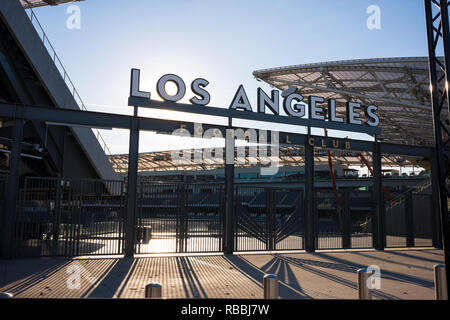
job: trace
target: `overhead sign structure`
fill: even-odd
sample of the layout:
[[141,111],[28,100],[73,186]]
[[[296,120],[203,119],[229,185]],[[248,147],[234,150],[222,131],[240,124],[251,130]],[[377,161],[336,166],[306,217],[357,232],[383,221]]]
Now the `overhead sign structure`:
[[[166,74],[159,79],[156,86],[156,90],[162,101],[151,100],[151,92],[140,91],[140,69],[132,69],[130,90],[129,105],[134,106],[158,108],[184,112],[196,113],[233,118],[299,125],[373,134],[378,134],[382,131],[379,127],[380,120],[377,114],[378,108],[375,104],[364,106],[359,103],[350,101],[346,102],[346,118],[338,116],[336,110],[336,100],[332,98],[327,99],[317,96],[309,96],[306,100],[303,95],[293,90],[282,96],[283,101],[280,103],[280,91],[272,89],[270,96],[260,88],[257,89],[257,111],[254,112],[243,85],[239,86],[228,108],[206,107],[212,98],[206,88],[209,83],[206,79],[198,78],[193,81],[190,87],[193,95],[189,100],[192,105],[178,103],[186,94],[186,84],[180,77],[174,74]],[[169,81],[176,86],[176,94],[169,94],[166,90],[166,85]],[[280,104],[288,117],[280,116]],[[272,114],[265,113],[268,108]]]
[[[380,120],[377,114],[378,107],[374,105],[363,106],[359,103],[350,101],[346,102],[346,118],[339,116],[336,111],[336,100],[331,98],[326,100],[322,97],[310,95],[306,100],[293,86],[281,94],[284,101],[280,102],[280,93],[277,89],[271,91],[270,96],[260,88],[257,89],[257,111],[253,112],[250,102],[243,86],[239,86],[228,108],[222,108],[207,106],[212,98],[206,88],[210,82],[201,78],[195,79],[191,84],[192,97],[188,100],[191,104],[178,103],[186,94],[186,84],[179,76],[172,74],[166,74],[159,79],[156,86],[156,90],[159,96],[163,101],[151,100],[151,93],[140,90],[140,69],[131,69],[131,75],[129,106],[134,106],[134,113],[137,117],[137,107],[145,107],[198,114],[224,117],[228,118],[228,125],[226,130],[225,157],[225,206],[224,236],[222,244],[224,253],[232,253],[234,249],[233,237],[234,233],[233,220],[233,188],[235,153],[232,119],[242,119],[320,128],[324,128],[378,135],[381,131],[379,127]],[[139,121],[133,121],[130,130],[130,142],[128,180],[132,187],[129,189],[128,206],[130,214],[129,221],[134,221],[134,213],[136,209],[136,186],[132,183],[137,180],[139,133]],[[308,139],[305,145],[305,185],[306,189],[305,200],[306,211],[311,213],[314,200],[314,147],[317,142],[313,136],[307,135]],[[312,251],[315,247],[313,234],[314,226],[313,219],[307,218],[306,227],[308,236],[305,240],[305,248]],[[126,244],[126,252],[133,252],[133,225],[129,224],[127,229],[130,236]],[[378,164],[374,176],[378,177],[374,184],[380,188],[381,157],[374,157],[374,164]],[[168,82],[175,84],[176,92],[172,94],[167,93],[166,86]],[[272,131],[275,135],[271,141],[278,145],[279,141],[278,131],[276,127]],[[377,149],[374,154],[379,156],[379,142],[374,144]],[[287,116],[280,116],[280,106],[282,107]],[[350,149],[349,142],[344,142],[345,149]],[[338,141],[333,141],[333,147],[339,147]],[[327,147],[323,138],[320,146]],[[271,113],[266,113],[266,109],[270,109]],[[295,134],[294,136],[306,136]]]

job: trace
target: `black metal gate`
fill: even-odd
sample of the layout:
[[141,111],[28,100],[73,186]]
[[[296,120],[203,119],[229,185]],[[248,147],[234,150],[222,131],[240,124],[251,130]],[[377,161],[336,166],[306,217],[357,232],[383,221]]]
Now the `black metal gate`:
[[138,213],[137,226],[136,253],[177,253],[200,252],[222,252],[223,203],[224,199],[223,184],[178,184],[156,183],[140,183],[138,189]]
[[93,180],[82,180],[51,178],[27,177],[24,181],[24,185],[21,195],[21,203],[16,222],[16,256],[65,256],[88,255],[122,254],[124,235],[123,229],[124,221],[123,181]]
[[[124,253],[126,197],[125,184],[121,181],[27,177],[24,181],[21,193],[21,204],[17,214],[15,236],[15,256],[56,256],[111,255]],[[160,183],[139,181],[138,185],[135,254],[164,253],[222,252],[224,241],[224,220],[225,196],[223,184],[193,183]],[[304,249],[304,227],[305,215],[303,189],[292,186],[274,187],[238,184],[234,189],[234,251],[256,251],[299,250]],[[374,201],[372,191],[338,190],[338,207],[332,190],[316,190],[314,210],[316,249],[355,248],[373,248],[372,221],[374,210]],[[402,201],[386,208],[386,234],[387,246],[432,246],[432,199],[430,194],[408,192]]]
[[275,188],[251,186],[236,186],[235,191],[235,251],[296,250],[304,249],[303,231],[304,227],[303,192],[301,189],[284,188]]
[[372,219],[374,207],[372,192],[366,191],[340,190],[336,192],[337,202],[333,190],[317,190],[315,193],[316,204],[315,205],[315,229],[316,249],[365,248],[373,248]]
[[385,207],[386,227],[386,247],[411,247],[415,246],[424,247],[433,245],[433,214],[432,195],[426,192],[409,191],[405,193],[392,193],[392,197],[396,200],[390,202],[386,201]]

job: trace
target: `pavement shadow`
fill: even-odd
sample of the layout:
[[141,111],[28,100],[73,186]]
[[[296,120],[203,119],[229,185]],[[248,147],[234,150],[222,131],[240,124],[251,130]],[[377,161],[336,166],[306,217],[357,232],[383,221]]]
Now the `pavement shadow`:
[[352,252],[352,254],[358,255],[362,257],[376,260],[388,263],[390,263],[403,266],[410,268],[415,268],[425,270],[430,270],[430,268],[406,263],[395,261],[388,259],[382,258],[378,256],[372,255],[366,253],[360,252]]
[[[382,278],[403,282],[415,284],[421,286],[428,288],[434,288],[434,282],[428,280],[413,276],[396,272],[384,270],[381,270],[381,274]],[[361,268],[366,268],[367,265],[358,264],[351,261],[336,257],[326,253],[320,253],[316,252],[313,254],[325,259],[337,262],[341,264],[345,264],[354,269],[355,277],[356,275],[356,271]]]
[[[91,287],[85,291],[85,294],[81,297],[98,298],[112,298],[117,294],[118,298],[128,282],[133,271],[136,265],[137,259],[129,258],[125,257],[123,258],[115,259],[115,261],[105,270],[101,276],[99,276],[95,282],[91,284]],[[118,291],[120,287],[121,291]]]
[[182,281],[183,289],[185,293],[187,298],[199,298],[203,297],[208,298],[207,294],[194,270],[194,269],[189,258],[183,257],[176,257],[176,265]]
[[[11,293],[15,296],[19,295],[38,284],[43,280],[50,277],[69,265],[73,261],[68,259],[42,259],[38,260],[29,260],[28,264],[24,264],[24,260],[0,261],[1,279],[0,287],[2,291]],[[17,267],[15,263],[20,263],[21,266],[26,265],[28,267]]]
[[279,294],[280,298],[289,299],[312,299],[312,297],[305,293],[295,277],[290,265],[281,260],[277,257],[274,257],[267,263],[263,267],[259,268],[240,256],[234,255],[225,255],[224,258],[245,276],[254,282],[258,283],[262,288],[263,279],[264,275],[270,273],[277,274],[279,279]]
[[395,251],[389,251],[389,253],[403,257],[411,259],[433,263],[434,263],[438,264],[443,262],[443,260],[432,259],[428,258],[422,257],[417,256],[403,252]]
[[[329,272],[315,268],[318,267],[334,270],[337,270],[346,272],[350,272],[355,275],[355,281],[356,279],[356,271],[363,266],[358,266],[343,262],[341,263],[331,263],[307,259],[298,258],[279,255],[279,258],[286,261],[299,268],[303,270],[339,284],[346,286],[355,290],[355,296],[356,298],[357,282],[353,281],[338,276],[331,271]],[[373,296],[377,297],[381,299],[398,300],[398,298],[394,296],[378,291],[372,291]],[[313,255],[317,255],[317,253],[312,253]]]

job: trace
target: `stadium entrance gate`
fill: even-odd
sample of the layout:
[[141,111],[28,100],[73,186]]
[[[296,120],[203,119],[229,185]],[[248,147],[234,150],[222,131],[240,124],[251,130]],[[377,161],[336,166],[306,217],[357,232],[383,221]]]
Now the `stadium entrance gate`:
[[301,189],[285,188],[279,188],[237,185],[235,189],[235,218],[234,247],[236,251],[255,251],[294,250],[303,249],[304,220],[303,199],[303,193]]
[[[121,181],[114,181],[87,179],[82,180],[34,177],[26,177],[23,182],[20,205],[16,223],[15,251],[17,256],[62,256],[107,255],[124,254],[124,249],[126,218],[126,184]],[[191,253],[222,252],[224,239],[224,206],[225,196],[223,184],[148,183],[141,181],[138,185],[138,214],[135,224],[136,231],[135,253],[141,254],[154,253]],[[236,251],[294,250],[303,248],[303,224],[304,220],[303,193],[302,189],[236,185],[234,191],[235,205],[234,240]]]
[[138,200],[137,235],[135,253],[181,253],[204,252],[222,252],[223,208],[224,196],[222,184],[184,184],[138,183]]
[[[224,243],[224,210],[225,196],[223,184],[177,184],[139,183],[136,253],[182,253],[205,252],[222,252]],[[234,192],[235,204],[235,216],[234,239],[236,251],[281,250],[303,249],[303,198],[301,189],[269,188],[250,186],[235,186]]]
[[26,177],[21,194],[21,204],[19,208],[16,223],[16,256],[69,256],[119,254],[123,253],[124,239],[124,219],[125,215],[124,196],[124,185],[122,181],[85,179],[81,180],[52,178]]

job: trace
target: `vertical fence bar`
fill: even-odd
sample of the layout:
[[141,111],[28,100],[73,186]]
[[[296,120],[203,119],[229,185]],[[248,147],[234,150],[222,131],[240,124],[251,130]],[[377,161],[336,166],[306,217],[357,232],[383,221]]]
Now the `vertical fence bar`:
[[413,206],[412,191],[409,191],[405,196],[405,216],[406,222],[405,220],[406,232],[406,246],[409,247],[413,247],[414,245],[414,215]]
[[[440,201],[439,180],[438,163],[436,157],[430,158],[431,167],[431,184],[432,196],[432,212],[440,212]],[[432,225],[433,239],[433,245],[435,248],[442,249],[443,247],[442,233],[441,222],[441,216],[438,214],[431,214]]]
[[[231,129],[226,129],[226,148],[225,153],[226,153],[225,176],[225,184],[226,202],[225,225],[224,254],[232,254],[234,250],[233,245],[234,245],[234,241],[233,237],[234,233],[233,229],[234,225],[234,205],[233,200],[234,168],[235,146],[234,131]],[[231,117],[229,120],[229,125],[231,128]]]
[[380,250],[384,250],[385,244],[385,229],[384,208],[384,202],[382,190],[381,153],[381,144],[377,141],[377,137],[375,137],[374,148],[372,155],[373,155],[373,186],[374,202],[375,206],[374,215],[372,219],[373,237],[373,244],[375,249]]
[[137,115],[138,107],[134,105],[134,115],[130,124],[129,160],[127,194],[127,217],[126,230],[125,257],[134,257],[135,241],[136,218],[137,200],[136,202],[137,194],[137,183],[138,163],[139,141],[139,127]]
[[305,249],[310,252],[315,251],[316,247],[316,238],[315,217],[316,209],[314,205],[315,194],[314,185],[314,145],[309,143],[310,137],[308,134],[305,144],[305,211]]
[[351,231],[352,226],[351,224],[352,218],[351,220],[350,201],[350,194],[348,190],[347,190],[340,193],[342,196],[343,202],[342,200],[341,209],[343,225],[342,244],[344,249],[347,249],[351,247],[351,237],[352,229]]
[[187,202],[189,198],[186,193],[186,189],[184,183],[183,183],[178,186],[178,199],[179,207],[178,205],[179,211],[180,226],[179,232],[176,236],[179,238],[180,246],[178,252],[182,253],[186,252],[187,240],[187,228],[189,228],[187,211],[188,207],[186,202]]
[[53,228],[53,232],[52,255],[54,256],[58,255],[59,235],[60,224],[61,214],[61,181],[59,178],[54,181],[55,185],[54,186],[56,190],[55,191],[55,198],[54,213]]
[[265,224],[266,224],[265,228],[266,234],[266,250],[272,251],[273,250],[273,221],[274,203],[273,190],[270,188],[265,188],[264,190],[266,203],[264,215],[265,213]]

